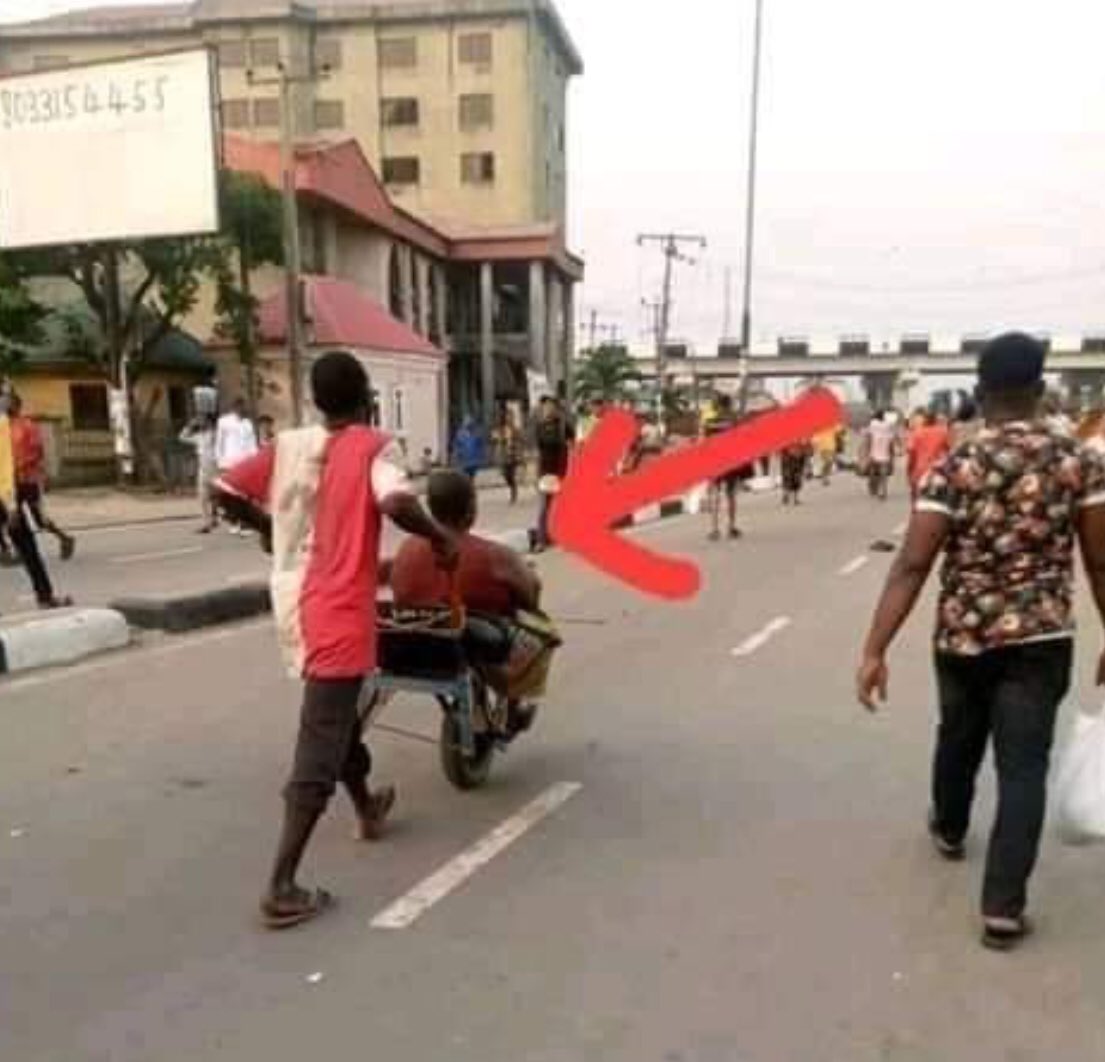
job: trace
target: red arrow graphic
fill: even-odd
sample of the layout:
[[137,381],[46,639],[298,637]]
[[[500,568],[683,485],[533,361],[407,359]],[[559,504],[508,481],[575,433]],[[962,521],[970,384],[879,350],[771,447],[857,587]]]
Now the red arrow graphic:
[[574,460],[551,512],[551,531],[557,545],[576,554],[605,573],[645,593],[668,600],[683,600],[697,595],[702,580],[695,564],[662,555],[617,534],[612,527],[618,520],[650,504],[683,493],[691,488],[842,423],[842,408],[832,393],[820,388],[781,410],[762,415],[748,423],[656,460],[631,475],[615,477],[615,469],[637,436],[638,424],[633,414],[618,410],[605,414]]

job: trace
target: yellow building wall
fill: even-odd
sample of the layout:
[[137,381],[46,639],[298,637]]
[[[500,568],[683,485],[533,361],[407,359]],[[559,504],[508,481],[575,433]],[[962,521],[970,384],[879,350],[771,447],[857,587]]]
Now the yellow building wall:
[[[527,18],[518,15],[484,19],[442,19],[384,23],[365,21],[313,28],[299,24],[268,22],[221,25],[196,34],[172,33],[145,35],[139,40],[119,36],[38,41],[19,39],[0,40],[0,72],[31,71],[37,57],[77,64],[229,40],[279,39],[282,57],[296,71],[308,70],[315,37],[341,39],[341,65],[316,85],[297,85],[291,90],[298,137],[327,139],[356,138],[379,173],[384,156],[416,154],[421,162],[421,186],[391,188],[395,201],[418,214],[462,224],[510,224],[563,218],[563,164],[558,152],[559,129],[564,121],[565,74],[550,37]],[[413,95],[420,100],[421,120],[417,130],[382,129],[380,99]],[[461,131],[458,99],[465,93],[491,93],[494,98],[494,124],[492,129]],[[417,40],[418,64],[411,70],[381,69],[378,60],[379,38],[412,36]],[[249,85],[245,68],[223,68],[219,75],[222,100],[274,99],[276,86]],[[458,61],[458,36],[478,32],[492,33],[493,60],[488,71]],[[494,151],[497,175],[492,185],[468,185],[461,182],[461,154]],[[340,100],[344,106],[345,129],[316,131],[314,125],[315,100]],[[279,134],[278,125],[234,130],[238,133],[275,141]],[[263,80],[276,71],[262,68],[254,72]],[[553,180],[546,180],[546,164],[553,168]]]

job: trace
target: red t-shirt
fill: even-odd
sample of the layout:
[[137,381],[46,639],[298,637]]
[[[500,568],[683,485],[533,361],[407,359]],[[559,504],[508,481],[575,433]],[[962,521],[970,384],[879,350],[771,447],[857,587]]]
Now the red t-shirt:
[[319,461],[284,459],[290,471],[279,468],[282,438],[221,476],[220,485],[269,509],[273,513],[277,554],[283,540],[286,557],[274,556],[274,606],[280,610],[276,581],[296,595],[288,613],[296,629],[288,633],[301,642],[294,647],[297,664],[305,677],[328,679],[360,677],[376,669],[376,599],[381,517],[379,503],[387,495],[410,490],[403,473],[382,456],[389,438],[359,424],[328,435]]
[[[498,616],[511,616],[515,611],[514,595],[510,586],[495,578],[495,554],[506,547],[467,533],[459,544],[459,558],[456,576],[459,594],[466,608],[472,611]],[[391,581],[394,599],[400,607],[423,608],[445,607],[449,605],[450,585],[449,575],[438,566],[431,545],[423,539],[407,539],[393,562]]]
[[921,426],[912,433],[908,445],[908,472],[911,483],[916,486],[927,473],[932,468],[950,452],[950,432],[946,426],[937,424]]
[[45,477],[45,449],[39,425],[29,418],[21,415],[9,418],[16,477],[17,483],[42,485]]

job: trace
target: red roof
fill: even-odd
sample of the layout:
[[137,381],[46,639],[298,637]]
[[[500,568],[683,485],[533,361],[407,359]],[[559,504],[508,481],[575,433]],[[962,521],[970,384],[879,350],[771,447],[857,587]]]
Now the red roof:
[[[466,261],[552,260],[567,275],[580,280],[584,263],[566,250],[559,227],[547,223],[482,229],[472,228],[456,234],[418,218],[393,203],[357,141],[349,139],[335,144],[321,143],[296,146],[296,187],[299,194],[319,198],[339,207],[374,226],[438,258]],[[224,161],[231,170],[258,174],[275,189],[281,186],[280,149],[275,143],[228,135],[224,137]]]
[[[352,283],[329,277],[304,277],[306,311],[311,345],[355,348],[390,353],[446,358],[444,353],[404,323],[391,316],[384,308]],[[261,337],[267,343],[283,343],[287,337],[287,295],[283,291],[262,303],[259,316]]]

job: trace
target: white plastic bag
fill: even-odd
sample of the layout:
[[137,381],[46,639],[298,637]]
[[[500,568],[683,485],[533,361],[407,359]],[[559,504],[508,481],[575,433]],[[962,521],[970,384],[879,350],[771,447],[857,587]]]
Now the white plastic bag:
[[1079,714],[1061,763],[1057,783],[1058,826],[1061,839],[1067,844],[1079,846],[1105,842],[1105,710],[1095,715]]

